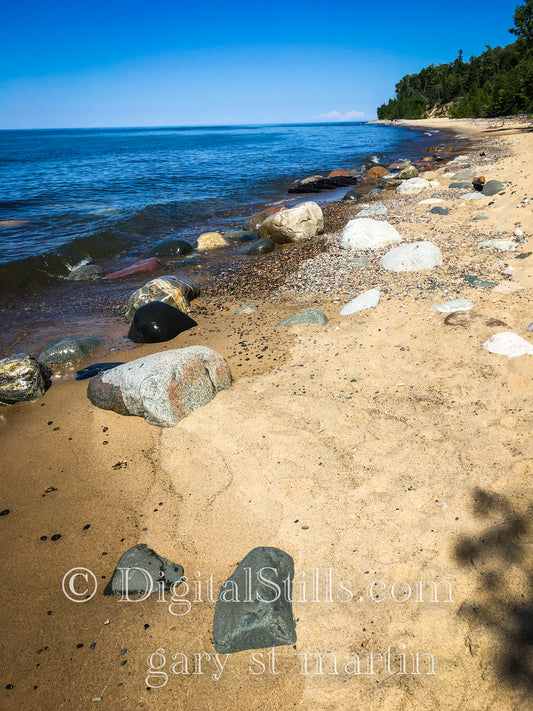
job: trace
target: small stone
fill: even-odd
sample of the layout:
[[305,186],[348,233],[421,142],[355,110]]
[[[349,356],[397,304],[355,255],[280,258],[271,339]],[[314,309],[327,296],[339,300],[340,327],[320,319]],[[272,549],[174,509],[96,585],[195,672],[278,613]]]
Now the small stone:
[[347,304],[343,308],[340,312],[341,316],[349,315],[353,313],[373,308],[378,305],[380,298],[380,289],[372,289],[364,292]]
[[10,510],[9,509],[5,509],[0,512],[0,516],[5,516],[9,514],[10,512]]
[[309,323],[313,324],[324,325],[328,323],[328,318],[322,311],[315,309],[309,309],[311,310],[306,310],[280,321],[276,326],[293,325],[303,323]]
[[520,229],[519,228],[515,230],[513,234],[515,234],[513,235],[519,237],[523,236],[524,232]]
[[237,314],[248,314],[253,313],[258,311],[258,307],[253,305],[247,305],[241,307],[237,309],[232,313]]
[[506,294],[513,293],[524,288],[520,283],[511,281],[505,281],[495,286],[492,290],[493,293],[502,293]]
[[488,196],[493,196],[500,192],[504,190],[505,186],[501,181],[495,180],[488,180],[483,187],[482,191],[483,195]]
[[504,332],[495,334],[482,344],[485,349],[492,353],[502,355],[506,355],[510,358],[518,357],[526,354],[533,355],[533,345],[513,332]]
[[[145,544],[138,544],[124,553],[103,593],[107,596],[116,595],[148,595],[159,590],[159,583],[164,582],[164,590],[169,590],[172,585],[179,582],[183,575],[183,567],[172,562],[160,556]],[[126,654],[126,648],[119,653]]]
[[475,192],[473,193],[467,193],[460,196],[461,201],[462,200],[470,201],[473,200],[482,199],[486,196],[485,195],[479,192]]
[[478,221],[487,220],[489,219],[489,217],[485,215],[478,215],[474,217],[474,221]]
[[435,214],[445,216],[449,214],[449,210],[445,208],[438,206],[434,207],[430,210],[430,214]]
[[431,187],[429,182],[423,178],[414,177],[407,180],[400,185],[396,189],[396,193],[402,195],[415,195],[427,190]]
[[477,275],[472,275],[464,274],[466,281],[472,286],[476,287],[489,288],[493,287],[497,285],[495,282],[491,282],[480,279]]
[[402,237],[398,231],[388,222],[364,217],[362,218],[357,217],[346,224],[339,242],[339,246],[343,249],[354,250],[365,250],[369,249],[374,250],[382,248],[401,241]]
[[148,254],[152,257],[179,257],[189,255],[193,250],[193,246],[184,240],[176,239],[169,239],[153,247]]
[[388,208],[383,204],[378,203],[364,208],[357,214],[357,217],[367,217],[384,215],[388,213]]
[[207,232],[202,234],[197,238],[196,248],[200,251],[204,251],[217,248],[223,247],[229,244],[227,240],[223,237],[221,233],[217,232]]
[[475,177],[475,172],[468,170],[462,170],[464,171],[460,171],[452,176],[451,180],[467,180],[472,181]]
[[103,701],[103,697],[101,696],[95,696],[92,698],[92,702],[99,702]]
[[448,186],[449,189],[470,189],[472,188],[472,184],[467,182],[451,182]]
[[478,248],[483,249],[491,249],[502,252],[509,251],[516,251],[516,244],[513,240],[499,239],[492,239],[478,243]]
[[259,239],[247,250],[246,254],[251,256],[269,253],[275,249],[275,245],[274,241],[267,237]]
[[59,540],[61,538],[61,534],[55,534],[51,536],[51,540],[54,541]]
[[363,194],[358,191],[353,189],[347,192],[342,199],[344,202],[348,202],[353,201],[358,202],[365,198],[364,197]]
[[473,308],[474,304],[470,301],[465,299],[457,299],[439,304],[432,307],[430,309],[445,313],[450,313],[460,311],[467,311]]

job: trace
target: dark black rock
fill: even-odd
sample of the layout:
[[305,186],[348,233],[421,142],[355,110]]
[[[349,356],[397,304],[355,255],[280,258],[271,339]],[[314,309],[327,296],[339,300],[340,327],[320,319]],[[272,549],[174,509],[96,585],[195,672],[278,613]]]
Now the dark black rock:
[[152,301],[136,310],[128,334],[128,338],[137,343],[152,343],[163,342],[173,339],[180,333],[190,329],[198,324],[186,314],[175,307],[161,301]]
[[179,582],[183,575],[184,571],[182,566],[174,563],[160,556],[145,544],[138,544],[124,553],[117,566],[111,579],[102,593],[107,596],[116,595],[140,595],[159,591],[159,583],[163,582],[165,590],[169,590],[172,585]]
[[287,193],[314,193],[326,190],[330,190],[341,187],[346,187],[357,184],[360,180],[360,178],[355,176],[337,176],[339,177],[325,178],[321,178],[311,182],[305,183],[299,183],[295,186],[289,189]]
[[353,201],[358,202],[362,200],[364,196],[359,192],[355,190],[351,190],[346,193],[342,199],[342,200],[346,202]]
[[436,206],[430,209],[430,213],[440,215],[444,215],[444,216],[449,214],[449,210],[440,206]]
[[258,238],[257,234],[245,234],[240,236],[239,240],[244,243],[254,241],[258,239]]
[[193,251],[193,246],[184,240],[176,239],[169,239],[155,246],[148,252],[148,256],[153,257],[174,257],[185,256],[189,254]]
[[294,576],[294,565],[292,557],[280,549],[269,547],[258,547],[253,550],[243,559],[229,579],[221,587],[216,604],[213,629],[215,650],[219,653],[231,653],[249,649],[258,649],[275,646],[296,644],[295,622],[292,611],[292,583]]
[[94,377],[94,376],[103,371],[111,369],[115,367],[123,364],[123,362],[111,362],[107,363],[96,363],[92,365],[78,371],[76,375],[76,380],[82,380]]
[[247,250],[246,255],[256,255],[268,253],[273,251],[275,247],[274,242],[269,238],[261,238]]

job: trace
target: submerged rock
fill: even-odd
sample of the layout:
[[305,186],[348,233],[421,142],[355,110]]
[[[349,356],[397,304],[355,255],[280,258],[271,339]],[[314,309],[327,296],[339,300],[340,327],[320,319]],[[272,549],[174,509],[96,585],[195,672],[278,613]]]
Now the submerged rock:
[[136,275],[156,270],[162,265],[157,258],[153,257],[135,263],[129,267],[106,275],[102,278],[109,280],[112,280]]
[[345,227],[339,242],[339,246],[343,249],[358,250],[376,250],[401,241],[402,239],[401,235],[392,225],[385,221],[374,220],[369,218],[362,218],[358,217],[349,221]]
[[98,374],[90,381],[87,393],[90,401],[96,406],[106,410],[113,410],[119,414],[144,417],[149,424],[170,428],[215,397],[219,391],[231,386],[231,372],[225,360],[212,349],[202,346],[191,346],[183,349],[165,351],[141,358]]
[[184,240],[178,239],[169,239],[153,247],[149,252],[149,256],[158,257],[177,257],[189,255],[193,250],[193,246]]
[[180,310],[170,304],[160,301],[153,301],[138,308],[135,312],[128,334],[128,338],[136,343],[152,343],[165,342],[174,338],[182,332],[197,326],[197,322]]
[[126,312],[126,316],[127,320],[131,321],[136,310],[142,306],[153,301],[162,301],[183,311],[187,310],[190,304],[190,301],[199,296],[200,292],[199,288],[193,285],[184,279],[174,276],[164,276],[152,280],[133,292],[129,297]]
[[309,309],[293,315],[277,323],[276,326],[291,325],[303,323],[309,323],[313,324],[324,325],[328,323],[328,318],[322,311],[315,309]]
[[46,365],[26,354],[16,354],[0,360],[0,405],[10,405],[25,402],[30,402],[41,398],[49,386],[51,374]]
[[[216,603],[213,627],[214,644],[217,653],[227,654],[250,649],[259,649],[283,645],[292,645],[296,643],[296,631],[292,608],[292,582],[294,578],[294,565],[292,557],[280,549],[269,547],[258,547],[253,550],[240,562],[232,576],[222,584]],[[262,579],[269,580],[271,584],[264,583]],[[272,582],[278,586],[277,591]]]
[[384,255],[380,262],[382,267],[390,271],[400,272],[409,271],[416,271],[435,268],[441,265],[443,261],[441,251],[437,246],[430,242],[416,242],[395,247]]
[[102,272],[102,268],[96,265],[92,264],[86,264],[73,268],[67,276],[66,279],[68,281],[88,281],[99,277]]
[[246,252],[246,254],[251,256],[268,253],[272,252],[275,248],[275,244],[272,239],[268,238],[261,238],[249,248]]
[[173,584],[178,586],[184,573],[183,567],[160,556],[145,544],[138,544],[124,553],[104,591],[105,596],[118,595],[126,596],[133,595],[149,595],[153,592],[159,592],[161,581],[165,590],[169,590]]
[[259,227],[259,238],[271,238],[275,243],[297,242],[314,237],[322,231],[324,226],[322,210],[315,202],[304,202],[293,208],[277,212],[266,219]]
[[100,343],[99,339],[88,337],[83,338],[67,338],[56,341],[45,347],[38,357],[38,361],[47,365],[56,364],[68,363],[79,360],[85,357]]

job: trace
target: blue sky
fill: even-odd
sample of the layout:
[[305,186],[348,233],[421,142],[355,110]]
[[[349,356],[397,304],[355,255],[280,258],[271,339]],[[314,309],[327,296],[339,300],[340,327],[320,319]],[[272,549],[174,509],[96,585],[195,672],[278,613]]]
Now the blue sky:
[[444,3],[358,0],[346,2],[272,0],[267,3],[201,0],[193,5],[176,0],[106,0],[35,0],[4,3],[0,15],[3,30],[0,51],[0,128],[28,128],[195,125],[201,124],[302,122],[324,120],[365,120],[375,118],[376,107],[393,96],[395,83],[404,75],[430,65],[453,60],[461,48],[466,58],[484,51],[485,45],[502,46],[514,40],[508,32],[518,0],[488,0],[483,3],[448,0]]

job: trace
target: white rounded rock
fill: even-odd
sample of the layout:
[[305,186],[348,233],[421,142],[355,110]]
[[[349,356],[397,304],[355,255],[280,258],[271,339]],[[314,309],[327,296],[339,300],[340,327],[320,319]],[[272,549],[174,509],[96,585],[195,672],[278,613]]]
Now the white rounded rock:
[[339,246],[344,249],[357,250],[376,250],[399,242],[403,239],[400,234],[392,225],[385,221],[374,220],[369,218],[364,217],[350,220],[345,227],[339,242]]
[[396,193],[404,195],[415,195],[431,188],[430,182],[423,178],[414,177],[407,180],[400,185],[396,189]]
[[340,316],[348,315],[357,312],[372,308],[378,305],[380,298],[380,290],[376,288],[364,292],[347,304],[343,308],[340,312]]
[[499,239],[490,239],[477,244],[480,249],[492,249],[503,252],[508,251],[516,251],[516,245],[513,240]]
[[513,332],[496,333],[481,345],[490,352],[501,355],[506,355],[510,358],[521,356],[526,354],[533,355],[533,345]]
[[322,210],[316,203],[309,201],[297,205],[293,208],[277,212],[266,218],[259,226],[259,238],[271,238],[275,243],[285,243],[302,241],[314,237],[323,231],[324,226]]
[[434,268],[441,265],[443,261],[441,251],[437,246],[430,242],[418,242],[401,245],[392,249],[383,256],[380,263],[383,268],[394,272],[416,271]]

